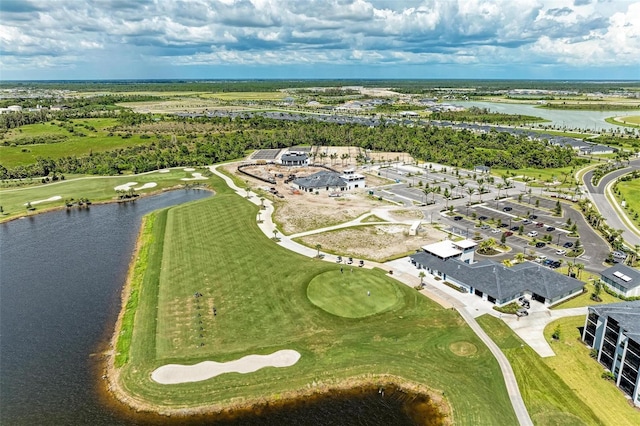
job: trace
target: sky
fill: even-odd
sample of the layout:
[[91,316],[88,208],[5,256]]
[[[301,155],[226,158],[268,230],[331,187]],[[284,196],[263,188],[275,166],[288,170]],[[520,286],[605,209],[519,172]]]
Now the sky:
[[557,79],[640,80],[640,0],[0,0],[0,80],[187,79],[434,79],[449,78],[472,79]]

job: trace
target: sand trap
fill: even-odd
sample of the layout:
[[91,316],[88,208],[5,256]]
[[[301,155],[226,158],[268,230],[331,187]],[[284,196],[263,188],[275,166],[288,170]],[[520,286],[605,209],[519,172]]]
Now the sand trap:
[[134,188],[134,190],[140,190],[144,189],[153,188],[157,186],[157,183],[155,182],[148,182],[150,183],[146,183],[139,187]]
[[195,171],[195,168],[184,168],[183,170],[187,172],[191,172]]
[[168,169],[163,169],[158,171],[160,172],[158,173],[168,173],[171,171]]
[[201,173],[192,173],[193,178],[181,178],[182,181],[203,180],[207,180],[208,178],[203,176]]
[[269,367],[286,367],[294,365],[299,359],[301,355],[297,351],[291,350],[281,350],[269,355],[248,355],[237,360],[221,363],[210,361],[206,361],[193,365],[186,365],[170,364],[162,366],[152,372],[151,376],[154,381],[161,384],[175,384],[201,381],[209,379],[225,373],[234,372],[244,374],[254,372],[262,368]]
[[[59,196],[53,196],[49,198],[41,200],[33,201],[32,200],[31,205],[34,205],[47,202],[51,202],[60,200],[63,197]],[[26,206],[28,203],[23,204]]]
[[114,186],[114,190],[118,191],[121,190],[128,191],[130,188],[131,187],[138,184],[137,182],[128,182],[128,183],[116,186],[115,188]]

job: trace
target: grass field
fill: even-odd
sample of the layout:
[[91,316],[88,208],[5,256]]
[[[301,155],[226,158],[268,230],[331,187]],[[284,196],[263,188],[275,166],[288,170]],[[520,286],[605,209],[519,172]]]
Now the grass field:
[[200,97],[207,98],[214,98],[226,101],[249,101],[272,100],[281,100],[287,96],[285,93],[279,92],[217,92],[215,93],[201,94]]
[[[64,199],[71,198],[76,200],[80,198],[87,198],[94,202],[112,200],[118,196],[114,187],[130,182],[137,182],[139,187],[146,183],[155,182],[157,187],[135,191],[140,194],[156,191],[186,183],[179,179],[192,177],[192,172],[185,172],[182,168],[173,169],[168,173],[154,172],[136,175],[105,177],[94,176],[68,180],[30,187],[0,190],[0,203],[5,214],[0,217],[0,221],[27,214],[25,203],[47,199],[54,196],[61,196],[60,200],[42,203],[33,206],[39,211],[64,206]],[[206,184],[207,180],[191,181]]]
[[[556,356],[543,359],[545,363],[572,389],[579,399],[586,402],[603,424],[614,426],[630,426],[640,424],[640,411],[631,407],[621,391],[612,383],[600,378],[604,369],[600,364],[589,356],[589,349],[580,340],[580,333],[579,328],[584,326],[585,320],[584,316],[559,319],[549,324],[545,329],[545,337],[551,344]],[[551,336],[556,327],[560,325],[561,337],[559,341],[552,341]]]
[[[254,221],[258,207],[230,192],[218,178],[211,181],[217,195],[205,201],[172,208],[160,213],[153,234],[162,245],[152,245],[148,255],[148,267],[139,296],[129,361],[121,370],[120,378],[127,392],[150,403],[175,408],[239,402],[269,397],[276,398],[286,392],[308,390],[347,381],[351,378],[390,374],[443,391],[452,406],[455,423],[465,425],[516,423],[497,362],[486,348],[455,311],[443,309],[414,290],[391,279],[382,270],[357,270],[358,285],[370,284],[371,298],[380,297],[382,303],[370,306],[370,314],[384,305],[382,312],[355,319],[334,315],[313,304],[307,296],[309,283],[316,279],[322,285],[337,281],[340,265],[298,255],[283,248],[262,234]],[[225,374],[204,382],[176,385],[160,385],[149,380],[149,372],[163,364],[176,362],[190,364],[209,359],[225,361],[251,354],[266,354],[281,349],[292,349],[301,353],[301,360],[292,367],[282,369],[266,368],[250,374]],[[358,309],[352,301],[343,301],[343,309],[348,312]],[[316,299],[328,300],[330,295],[317,288]],[[354,297],[346,291],[342,297]],[[217,316],[211,314],[215,305]]]
[[[544,183],[553,181],[554,179],[561,182],[565,179],[563,173],[567,173],[569,174],[563,187],[571,186],[575,186],[574,179],[572,176],[572,169],[575,173],[574,167],[567,166],[569,167],[558,168],[540,169],[533,168],[509,169],[511,170],[494,168],[491,172],[493,175],[501,177],[503,175],[508,172],[516,175],[514,176],[525,176],[535,179],[534,186],[539,186]],[[519,177],[514,179],[521,181],[523,179]],[[550,188],[556,188],[554,186]]]
[[[108,136],[107,128],[117,124],[116,119],[75,119],[66,123],[75,125],[73,134],[62,127],[48,123],[22,126],[17,130],[12,130],[2,142],[10,142],[14,139],[29,136],[64,135],[69,137],[65,140],[58,143],[9,146],[0,146],[0,164],[7,168],[34,163],[38,157],[55,159],[75,155],[83,155],[92,152],[99,152],[149,143],[153,139],[141,139],[139,134],[124,139],[118,135]],[[93,126],[96,130],[95,132],[74,124]],[[86,136],[77,136],[78,132],[82,133]]]
[[[622,181],[617,184],[617,188],[620,190],[621,197],[626,201],[627,207],[625,211],[630,218],[633,223],[638,224],[640,220],[634,218],[635,211],[636,212],[640,213],[640,179],[636,179],[628,181]],[[633,214],[629,213],[633,210]]]
[[590,401],[581,399],[576,393],[574,388],[568,385],[551,368],[502,321],[488,315],[484,315],[478,318],[478,322],[500,348],[508,359],[513,369],[526,406],[534,424],[539,425],[597,425],[603,423],[590,407]]

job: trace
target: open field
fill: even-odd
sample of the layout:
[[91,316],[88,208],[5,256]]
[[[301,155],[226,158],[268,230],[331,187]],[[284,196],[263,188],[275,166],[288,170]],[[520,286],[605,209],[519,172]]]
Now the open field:
[[[139,194],[159,191],[166,188],[186,184],[180,179],[192,177],[193,172],[185,172],[181,167],[166,173],[152,172],[143,174],[112,177],[96,176],[86,177],[62,181],[31,187],[12,189],[0,190],[1,205],[6,215],[0,216],[0,221],[27,214],[25,203],[48,199],[54,196],[61,196],[60,200],[37,204],[37,211],[55,208],[62,208],[65,204],[64,200],[71,199],[87,198],[94,202],[106,201],[116,199],[118,195],[114,187],[130,182],[137,182],[136,188],[141,187],[145,184],[155,182],[158,186],[134,191]],[[206,184],[207,180],[193,181]]]
[[640,178],[627,181],[622,181],[616,184],[620,192],[620,196],[615,196],[619,203],[623,198],[628,206],[624,209],[625,213],[629,218],[631,222],[637,225],[640,224],[640,218],[636,217],[636,213],[640,213]]
[[522,182],[522,176],[526,176],[529,178],[533,178],[535,180],[529,181],[535,186],[542,186],[551,188],[555,188],[557,185],[545,185],[556,181],[561,183],[565,179],[565,175],[563,173],[568,174],[565,183],[563,187],[571,186],[575,187],[575,183],[572,174],[576,170],[571,166],[566,166],[568,167],[543,169],[533,168],[523,168],[515,170],[492,168],[491,172],[492,174],[500,177],[505,174],[510,173],[510,176],[516,176],[513,178]]
[[278,92],[221,92],[201,94],[200,97],[205,98],[213,98],[225,101],[250,101],[273,100],[282,100],[287,96],[285,93],[277,91]]
[[[580,340],[580,331],[586,321],[584,316],[558,319],[545,327],[545,339],[550,342],[556,356],[544,358],[544,362],[572,389],[579,399],[586,402],[603,424],[614,426],[628,426],[640,424],[640,409],[632,408],[622,392],[612,383],[601,378],[604,368],[589,355],[590,350]],[[555,342],[551,337],[557,325],[560,327],[561,339]]]
[[534,424],[538,426],[545,425],[598,425],[603,423],[590,407],[591,400],[580,398],[573,388],[566,384],[551,368],[502,321],[489,315],[483,315],[476,320],[500,348],[508,359],[513,369],[526,406]]
[[[149,143],[153,139],[143,139],[138,135],[133,135],[126,139],[118,135],[108,136],[107,128],[117,124],[116,119],[74,119],[65,123],[73,125],[74,132],[70,132],[66,129],[57,125],[45,124],[34,124],[22,126],[18,129],[11,130],[2,141],[11,144],[12,140],[28,137],[45,137],[49,135],[60,137],[66,136],[66,140],[56,143],[20,145],[14,146],[0,146],[0,164],[7,168],[34,163],[38,157],[58,159],[63,157],[83,155],[92,152],[100,152]],[[95,131],[86,129],[84,125],[95,127]],[[80,132],[86,136],[79,136]]]
[[[245,404],[252,400],[278,399],[283,395],[302,394],[354,383],[357,378],[372,378],[384,373],[422,384],[443,393],[452,407],[454,423],[464,425],[516,423],[497,362],[486,348],[455,311],[443,309],[414,290],[391,279],[382,270],[358,270],[358,280],[386,290],[380,294],[371,289],[372,306],[388,305],[382,312],[355,319],[336,316],[314,305],[307,296],[309,284],[314,279],[325,285],[339,273],[339,265],[301,256],[283,248],[260,232],[254,219],[259,208],[227,189],[221,179],[211,178],[216,195],[205,201],[172,208],[159,214],[166,215],[166,225],[152,232],[160,246],[152,244],[148,256],[148,267],[139,296],[129,362],[121,368],[119,378],[126,391],[143,405],[159,405],[165,409],[205,406],[220,408],[224,405]],[[282,349],[298,350],[302,358],[293,366],[279,369],[267,368],[246,375],[224,374],[203,382],[160,386],[149,379],[150,371],[167,363],[192,364],[207,360],[224,362],[252,354],[267,354]],[[316,298],[325,299],[329,297],[321,288]],[[212,306],[217,308],[217,316],[212,315]]]

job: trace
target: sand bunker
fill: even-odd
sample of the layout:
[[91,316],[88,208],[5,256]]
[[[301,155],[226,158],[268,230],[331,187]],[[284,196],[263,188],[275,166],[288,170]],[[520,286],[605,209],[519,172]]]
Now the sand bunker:
[[188,365],[170,364],[162,366],[152,372],[151,376],[154,381],[161,384],[175,384],[201,381],[209,379],[225,373],[234,372],[244,374],[254,372],[262,368],[269,367],[286,367],[294,365],[299,359],[301,355],[297,351],[291,350],[281,350],[269,355],[249,355],[236,360],[223,363],[219,363],[214,361],[206,361],[193,365]]
[[136,182],[128,182],[128,183],[116,186],[115,188],[114,186],[114,190],[118,191],[122,190],[127,191],[133,186],[139,184]]
[[134,188],[134,190],[140,190],[144,189],[153,188],[157,186],[157,183],[155,182],[148,182],[150,183],[146,183],[139,187]]
[[207,180],[208,178],[203,176],[201,173],[192,173],[193,178],[181,178],[182,181],[203,180]]
[[168,169],[163,169],[158,171],[160,172],[158,173],[168,173],[171,171]]
[[[32,200],[31,205],[34,205],[47,202],[51,202],[56,201],[62,199],[62,197],[60,196],[53,196],[49,198],[41,200],[33,201]],[[26,206],[28,203],[23,204]]]
[[187,172],[191,172],[195,171],[195,168],[184,168],[183,170]]

